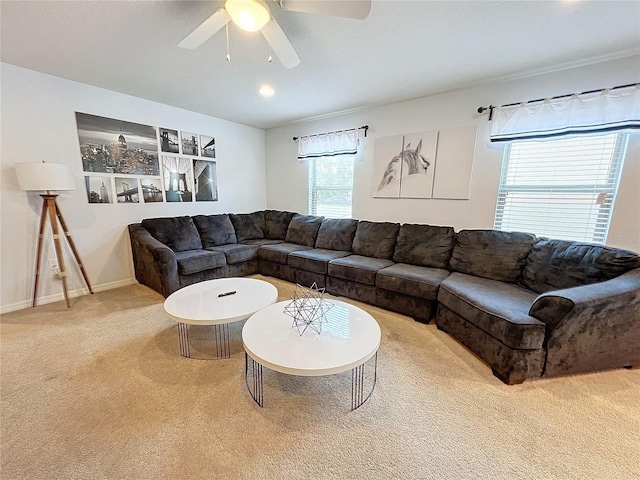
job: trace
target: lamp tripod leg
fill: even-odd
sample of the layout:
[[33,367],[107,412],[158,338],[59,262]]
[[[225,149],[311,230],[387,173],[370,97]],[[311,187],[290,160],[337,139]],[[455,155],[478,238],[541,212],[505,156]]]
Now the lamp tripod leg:
[[55,207],[55,211],[58,219],[59,220],[65,235],[70,246],[83,277],[91,294],[94,293],[92,289],[91,285],[79,255],[65,221],[59,208],[56,201],[54,200]]
[[67,279],[66,274],[59,235],[56,212],[56,205],[54,197],[49,199],[46,199],[48,212],[52,230],[55,249],[60,271],[59,275],[61,278],[63,286],[63,291],[66,302],[67,308],[70,308],[70,303],[68,295]]
[[39,226],[37,249],[36,258],[35,279],[33,297],[32,306],[35,307],[36,303],[41,265],[42,253],[42,248],[44,233],[44,228],[45,222],[47,215],[47,200],[43,198],[43,203]]

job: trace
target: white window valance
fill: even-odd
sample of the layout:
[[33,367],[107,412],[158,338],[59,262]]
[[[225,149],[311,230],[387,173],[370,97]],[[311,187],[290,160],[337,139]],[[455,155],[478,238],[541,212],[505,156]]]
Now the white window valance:
[[339,131],[315,135],[303,136],[298,139],[298,160],[301,161],[312,158],[327,157],[342,155],[356,155],[358,144],[358,129],[350,129],[352,130]]
[[596,93],[576,94],[566,98],[548,99],[538,102],[531,102],[515,105],[498,107],[495,111],[492,125],[491,142],[503,142],[517,140],[528,140],[574,134],[599,133],[629,129],[640,128],[640,83],[634,86],[617,89],[606,89]]

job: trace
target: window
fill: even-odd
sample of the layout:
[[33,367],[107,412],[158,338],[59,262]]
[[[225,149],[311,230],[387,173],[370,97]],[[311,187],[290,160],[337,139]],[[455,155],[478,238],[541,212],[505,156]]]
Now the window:
[[313,158],[309,159],[309,214],[334,218],[350,218],[352,214],[352,197],[354,173],[354,155],[340,155],[338,156]]
[[605,243],[628,139],[627,133],[609,133],[589,136],[585,135],[542,141],[524,141],[511,143],[506,147],[498,194],[494,229],[506,231],[522,231],[553,238],[598,243]]

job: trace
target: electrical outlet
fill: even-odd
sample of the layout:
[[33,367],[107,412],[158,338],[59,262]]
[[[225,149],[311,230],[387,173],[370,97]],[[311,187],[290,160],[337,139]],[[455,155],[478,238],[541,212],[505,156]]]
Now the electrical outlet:
[[57,272],[59,269],[57,259],[53,258],[49,258],[48,261],[50,269],[51,270],[55,272]]

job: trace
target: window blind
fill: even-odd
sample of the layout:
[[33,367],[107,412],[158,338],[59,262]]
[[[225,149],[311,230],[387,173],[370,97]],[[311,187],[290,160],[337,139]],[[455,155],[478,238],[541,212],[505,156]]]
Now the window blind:
[[350,218],[352,214],[352,196],[354,173],[354,156],[335,156],[309,159],[309,214],[334,218]]
[[610,133],[590,136],[585,135],[551,140],[513,142],[506,147],[497,201],[494,228],[505,231],[522,231],[553,238],[598,243],[605,243],[628,139],[625,133]]

